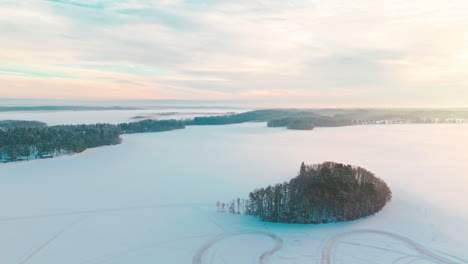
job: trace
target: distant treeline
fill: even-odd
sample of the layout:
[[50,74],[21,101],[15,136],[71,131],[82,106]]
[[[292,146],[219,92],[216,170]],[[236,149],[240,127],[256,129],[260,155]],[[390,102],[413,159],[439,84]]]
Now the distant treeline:
[[398,120],[404,120],[410,123],[436,123],[441,122],[452,123],[454,119],[468,119],[468,108],[461,108],[459,109],[320,109],[312,110],[317,114],[337,117],[351,120],[362,121]]
[[217,203],[218,210],[233,213],[242,213],[257,216],[264,221],[290,223],[313,224],[335,222],[350,221],[374,214],[382,209],[392,196],[391,191],[384,181],[378,178],[372,173],[360,167],[331,162],[326,162],[321,164],[307,166],[302,162],[299,175],[288,182],[255,190],[249,194],[249,200],[238,199],[228,204]]
[[33,128],[46,127],[47,125],[46,123],[37,121],[14,120],[13,120],[4,120],[0,121],[0,129],[20,128]]
[[353,125],[353,121],[341,118],[332,117],[326,116],[317,116],[313,117],[291,118],[277,119],[268,121],[267,124],[268,127],[286,127],[289,129],[306,130],[310,130],[316,127],[329,127],[346,126]]
[[306,111],[291,109],[269,109],[267,110],[259,110],[251,111],[243,113],[226,115],[218,116],[196,117],[192,120],[186,121],[186,125],[215,125],[234,124],[248,122],[266,122],[274,119],[308,117],[320,116],[310,111]]
[[444,110],[430,110],[380,109],[268,109],[266,110],[256,110],[243,113],[213,116],[200,117],[196,117],[192,120],[186,120],[184,125],[218,125],[235,124],[247,122],[268,122],[268,127],[286,127],[290,129],[296,129],[309,130],[315,127],[330,127],[356,125],[375,124],[391,124],[414,123],[461,123],[468,122],[468,110],[464,109]]
[[138,122],[122,123],[117,126],[122,134],[140,133],[155,132],[168,131],[177,129],[181,129],[185,128],[184,122],[177,120],[153,120],[147,119],[149,120],[143,120]]
[[[63,126],[47,127],[44,123],[36,121],[22,121],[12,120],[0,121],[0,161],[11,161],[42,157],[48,157],[66,153],[80,152],[88,148],[120,143],[120,134],[155,132],[166,131],[177,129],[182,129],[186,126],[195,125],[216,125],[235,124],[247,122],[267,122],[268,127],[285,127],[292,129],[310,130],[316,127],[329,127],[366,124],[413,123],[463,123],[468,117],[468,110],[464,109],[444,110],[410,110],[398,109],[392,110],[372,109],[269,109],[265,110],[248,111],[244,113],[202,117],[196,117],[190,120],[146,120],[115,125],[106,124],[70,126]],[[132,108],[105,107],[50,106],[43,107],[0,107],[0,111],[41,110],[87,110],[130,109]]]
[[[68,125],[44,127],[40,126],[23,126],[26,123],[10,121],[9,126],[15,124],[19,127],[4,127],[0,129],[0,160],[5,162],[41,158],[46,158],[68,153],[78,153],[90,148],[108,145],[113,145],[121,143],[121,134],[153,132],[167,131],[171,130],[184,128],[184,124],[180,121],[174,120],[142,120],[144,121],[129,123],[124,123],[116,125],[106,124],[84,125]],[[32,125],[30,122],[26,124]]]

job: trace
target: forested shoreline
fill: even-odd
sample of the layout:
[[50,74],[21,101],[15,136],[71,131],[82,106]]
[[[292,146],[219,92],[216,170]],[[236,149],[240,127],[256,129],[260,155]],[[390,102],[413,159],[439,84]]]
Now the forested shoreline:
[[332,162],[326,162],[321,164],[309,165],[301,164],[298,176],[287,182],[264,188],[257,189],[250,193],[248,199],[236,199],[229,203],[217,203],[218,211],[233,213],[242,213],[259,217],[263,221],[274,222],[311,224],[350,221],[374,214],[381,210],[387,202],[391,200],[392,194],[386,183],[364,168]]
[[12,128],[40,128],[45,127],[48,125],[46,123],[37,121],[14,120],[13,120],[1,120],[0,123],[0,130],[4,130]]
[[[148,119],[136,122],[124,123],[115,125],[107,124],[85,125],[53,126],[49,127],[44,123],[36,121],[5,120],[0,122],[0,162],[6,162],[51,157],[64,154],[79,153],[88,148],[117,144],[121,142],[120,134],[158,132],[182,129],[186,126],[215,125],[237,124],[248,122],[267,122],[267,127],[285,127],[289,129],[311,130],[315,127],[330,127],[356,125],[377,124],[435,123],[465,123],[468,118],[468,111],[462,109],[450,111],[446,110],[416,110],[354,109],[265,109],[233,114],[199,117],[187,120],[156,120]],[[37,109],[56,109],[53,107],[40,107]],[[79,107],[70,107],[70,109],[83,109]]]
[[120,132],[122,134],[144,133],[155,132],[169,131],[177,129],[181,129],[185,128],[184,121],[176,120],[173,119],[169,120],[155,120],[147,119],[142,121],[126,123],[121,123],[117,125]]
[[455,110],[451,111],[445,110],[416,110],[394,109],[389,110],[381,109],[281,109],[264,109],[235,114],[199,117],[185,121],[185,125],[217,125],[238,124],[248,122],[267,122],[267,127],[285,127],[289,129],[302,130],[311,130],[317,127],[333,127],[357,125],[380,124],[401,124],[446,123],[464,123],[468,121],[468,110]]
[[[0,161],[7,162],[36,159],[45,158],[49,158],[60,155],[67,154],[80,153],[87,149],[103,146],[120,144],[122,141],[120,135],[124,134],[168,131],[176,129],[182,129],[185,127],[182,121],[172,120],[144,120],[139,122],[123,123],[116,125],[109,124],[77,125],[43,126],[33,121],[23,121],[19,122],[10,120],[7,127],[0,128]],[[12,128],[12,124],[17,124],[18,126]]]

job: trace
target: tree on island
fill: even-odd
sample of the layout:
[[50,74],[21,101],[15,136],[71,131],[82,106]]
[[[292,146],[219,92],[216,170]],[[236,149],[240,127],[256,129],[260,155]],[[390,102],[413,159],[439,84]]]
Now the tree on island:
[[249,199],[242,202],[244,206],[243,210],[245,214],[258,216],[262,221],[292,223],[313,224],[335,222],[350,221],[374,214],[382,209],[392,196],[391,191],[384,181],[378,178],[372,173],[363,168],[331,162],[326,162],[321,164],[309,165],[302,163],[298,176],[287,182],[255,190],[249,194]]

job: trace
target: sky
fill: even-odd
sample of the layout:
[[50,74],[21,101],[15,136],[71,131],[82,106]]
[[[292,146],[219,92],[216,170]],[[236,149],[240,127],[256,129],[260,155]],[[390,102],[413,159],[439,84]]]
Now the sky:
[[320,106],[468,106],[468,12],[468,2],[464,0],[355,0],[290,0],[142,0],[122,1],[100,0],[2,0],[0,6],[0,98],[105,99],[249,100],[258,100],[282,104]]

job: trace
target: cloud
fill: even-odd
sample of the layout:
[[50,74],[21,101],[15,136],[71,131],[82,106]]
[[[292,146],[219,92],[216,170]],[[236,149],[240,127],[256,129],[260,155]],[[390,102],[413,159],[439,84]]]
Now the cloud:
[[[465,91],[464,79],[468,72],[467,52],[468,48],[468,19],[463,11],[468,8],[466,1],[417,0],[409,2],[401,0],[315,1],[302,0],[284,1],[256,0],[164,0],[102,1],[64,0],[26,1],[3,1],[0,5],[0,42],[3,46],[0,50],[0,94],[5,97],[83,97],[95,84],[99,98],[116,96],[133,98],[214,99],[285,98],[292,102],[307,99],[314,102],[329,102],[335,104],[401,104],[396,93],[405,98],[405,103],[420,104],[437,104],[437,98],[443,97],[458,103],[460,91]],[[21,82],[22,91],[12,89],[16,81]],[[118,93],[112,90],[113,85],[117,87]]]

